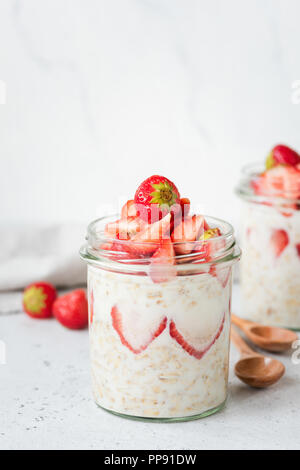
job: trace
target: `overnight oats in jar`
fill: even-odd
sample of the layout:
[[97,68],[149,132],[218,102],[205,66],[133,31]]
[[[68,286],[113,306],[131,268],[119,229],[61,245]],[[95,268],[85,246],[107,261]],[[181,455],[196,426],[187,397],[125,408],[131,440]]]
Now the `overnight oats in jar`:
[[140,186],[133,200],[126,203],[119,218],[113,217],[98,219],[89,225],[86,245],[81,248],[81,257],[88,263],[88,281],[92,383],[96,403],[103,408],[116,414],[137,419],[152,419],[167,421],[196,419],[214,413],[223,407],[227,396],[232,275],[232,267],[241,255],[236,245],[232,227],[224,221],[191,213],[189,200],[181,198],[174,184],[163,177],[155,176],[148,179]]
[[250,165],[244,170],[242,179],[237,189],[237,194],[243,199],[242,222],[242,238],[241,243],[243,254],[240,268],[243,303],[242,315],[247,319],[270,325],[295,329],[300,329],[300,181],[300,157],[294,150],[282,145],[277,145],[271,152],[267,158],[265,165]]

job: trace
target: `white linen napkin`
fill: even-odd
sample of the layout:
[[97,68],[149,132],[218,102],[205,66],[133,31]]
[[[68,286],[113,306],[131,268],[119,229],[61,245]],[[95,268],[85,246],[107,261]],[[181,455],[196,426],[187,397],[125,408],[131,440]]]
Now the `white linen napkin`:
[[30,283],[38,281],[45,281],[53,283],[57,287],[78,285],[86,283],[86,265],[79,257],[79,248],[84,242],[86,227],[82,224],[66,223],[51,225],[11,225],[0,225],[0,291],[16,289],[22,289]]

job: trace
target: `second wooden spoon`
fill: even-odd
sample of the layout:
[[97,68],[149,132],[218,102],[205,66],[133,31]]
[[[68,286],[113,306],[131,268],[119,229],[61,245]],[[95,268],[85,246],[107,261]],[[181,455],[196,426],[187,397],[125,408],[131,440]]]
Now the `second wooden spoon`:
[[232,315],[232,322],[241,329],[250,340],[256,345],[265,350],[273,352],[282,352],[290,349],[294,341],[295,341],[299,338],[296,333],[286,329],[276,327],[266,326],[246,320],[240,318],[233,314]]
[[255,352],[250,348],[233,327],[231,327],[231,339],[242,354],[241,359],[235,364],[235,373],[239,379],[248,385],[257,388],[264,388],[274,384],[282,377],[285,371],[284,365],[279,361],[266,356],[264,356]]

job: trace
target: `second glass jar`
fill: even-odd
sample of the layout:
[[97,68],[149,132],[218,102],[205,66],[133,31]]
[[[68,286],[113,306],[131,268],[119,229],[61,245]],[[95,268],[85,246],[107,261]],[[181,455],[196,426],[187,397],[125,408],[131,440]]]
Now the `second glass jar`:
[[243,201],[241,231],[241,246],[243,255],[240,266],[240,275],[243,306],[241,313],[247,319],[270,325],[300,330],[300,211],[298,210],[300,201],[296,200],[286,200],[273,197],[260,197],[254,194],[251,188],[251,181],[262,172],[262,168],[256,165],[251,165],[244,170],[242,178],[236,192]]

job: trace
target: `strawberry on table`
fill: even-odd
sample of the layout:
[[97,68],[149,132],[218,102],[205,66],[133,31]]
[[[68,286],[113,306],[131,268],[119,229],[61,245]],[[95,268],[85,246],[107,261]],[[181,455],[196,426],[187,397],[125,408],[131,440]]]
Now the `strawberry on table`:
[[41,319],[48,318],[52,316],[52,305],[55,300],[57,295],[55,287],[52,284],[44,282],[36,282],[26,287],[23,294],[23,306],[24,310],[27,314],[33,318]]
[[56,299],[53,305],[53,313],[57,320],[64,326],[70,329],[81,329],[86,327],[88,323],[88,304],[85,292],[81,289],[77,289]]
[[174,183],[165,177],[157,175],[153,175],[141,183],[135,194],[134,200],[138,214],[144,220],[149,223],[154,222],[163,217],[173,208],[180,207],[180,194]]

